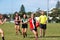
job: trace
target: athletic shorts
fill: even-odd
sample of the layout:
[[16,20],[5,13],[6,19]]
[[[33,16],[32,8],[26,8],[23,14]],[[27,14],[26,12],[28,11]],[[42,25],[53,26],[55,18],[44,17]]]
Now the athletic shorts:
[[33,29],[30,30],[33,31],[31,30],[37,31],[37,28],[36,27]]
[[27,26],[29,25],[25,24],[22,24],[22,28],[29,28]]
[[35,31],[37,31],[37,28],[34,28],[36,29],[32,29]]
[[40,28],[45,29],[46,29],[46,24],[40,24]]

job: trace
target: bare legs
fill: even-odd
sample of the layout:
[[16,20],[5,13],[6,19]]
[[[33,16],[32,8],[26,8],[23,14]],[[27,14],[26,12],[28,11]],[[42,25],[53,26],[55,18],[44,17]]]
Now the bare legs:
[[47,29],[44,29],[40,28],[40,37],[42,37],[42,34],[44,38],[46,30]]
[[17,35],[19,31],[21,34],[20,27],[19,25],[15,25],[16,33]]
[[22,28],[22,32],[24,39],[26,35],[27,37],[27,28]]
[[4,38],[4,33],[2,29],[0,29],[0,33],[2,38],[2,40],[6,40]]
[[33,30],[31,31],[33,32],[35,36],[35,40],[38,40],[38,35],[37,31]]

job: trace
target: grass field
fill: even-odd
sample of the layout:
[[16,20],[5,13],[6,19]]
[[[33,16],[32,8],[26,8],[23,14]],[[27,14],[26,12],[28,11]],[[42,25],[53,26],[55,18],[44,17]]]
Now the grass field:
[[[32,32],[31,32],[29,28],[28,29],[27,34],[28,32],[28,36],[25,38],[21,37],[23,36],[19,34],[20,35],[16,35],[15,33],[14,24],[12,23],[6,23],[2,25],[0,25],[0,29],[1,27],[4,31],[5,35],[5,40],[34,40],[34,36]],[[42,38],[38,37],[40,38],[37,39],[42,40],[60,40],[60,23],[53,23],[55,24],[51,23],[47,25],[46,37]],[[39,36],[40,36],[39,28],[40,29],[39,27],[38,30]],[[1,36],[0,35],[0,40],[1,40]]]

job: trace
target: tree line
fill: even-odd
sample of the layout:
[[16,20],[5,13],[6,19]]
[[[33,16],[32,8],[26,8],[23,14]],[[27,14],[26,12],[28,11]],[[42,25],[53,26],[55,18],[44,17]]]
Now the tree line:
[[[48,14],[48,17],[49,17],[53,17],[51,18],[53,19],[49,20],[49,18],[48,18],[48,22],[52,21],[59,22],[60,22],[60,1],[58,1],[55,8],[51,9]],[[18,12],[21,17],[22,17],[22,14],[26,14],[29,18],[31,16],[29,15],[33,12],[26,12],[25,9],[24,5],[22,4],[19,12]],[[9,19],[9,20],[13,20],[13,18],[15,14],[13,13],[9,13],[11,14],[3,14],[4,16],[5,17]],[[42,11],[39,7],[35,13],[34,13],[36,17],[39,17],[40,15],[41,10]],[[46,16],[47,15],[47,11],[45,11]]]

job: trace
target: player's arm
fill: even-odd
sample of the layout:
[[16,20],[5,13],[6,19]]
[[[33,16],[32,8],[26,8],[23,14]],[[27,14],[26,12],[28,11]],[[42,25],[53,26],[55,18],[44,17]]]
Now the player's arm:
[[20,23],[23,24],[23,20],[21,19],[20,18]]
[[7,20],[7,19],[6,17],[3,22],[4,24]]
[[15,19],[14,21],[21,21],[21,19],[19,15],[19,20]]
[[25,19],[27,20],[23,23],[27,24],[28,23],[28,19]]
[[41,19],[41,15],[38,19],[38,21],[39,23]]
[[27,21],[28,23],[30,21],[30,17]]
[[30,18],[26,20],[23,24],[25,24],[29,22]]
[[14,17],[14,22],[16,22],[16,19]]
[[45,22],[47,25],[47,21],[48,19],[46,15],[46,22]]
[[19,15],[19,20],[17,21],[21,21],[21,17]]
[[3,24],[7,21],[6,17],[2,23],[2,20],[0,20],[0,24]]
[[3,23],[0,19],[0,24],[4,24]]

